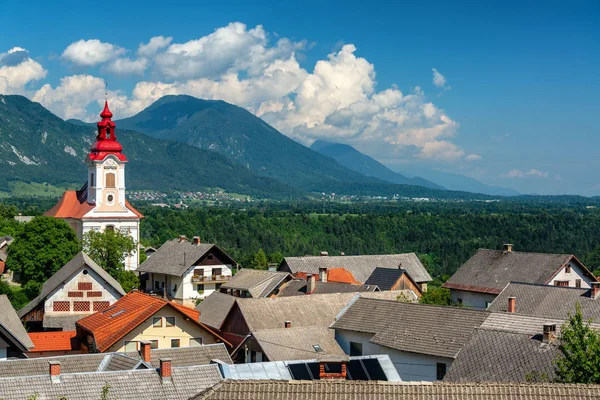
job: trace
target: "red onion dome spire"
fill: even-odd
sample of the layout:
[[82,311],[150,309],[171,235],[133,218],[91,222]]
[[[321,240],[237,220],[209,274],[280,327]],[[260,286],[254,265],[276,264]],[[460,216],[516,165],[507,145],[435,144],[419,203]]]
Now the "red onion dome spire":
[[113,115],[109,108],[107,100],[105,104],[103,111],[100,113],[101,121],[97,123],[98,133],[96,137],[96,142],[91,147],[89,156],[91,160],[102,160],[107,156],[111,154],[116,156],[120,161],[126,161],[126,157],[122,152],[122,146],[117,140],[115,132],[116,124],[111,119]]

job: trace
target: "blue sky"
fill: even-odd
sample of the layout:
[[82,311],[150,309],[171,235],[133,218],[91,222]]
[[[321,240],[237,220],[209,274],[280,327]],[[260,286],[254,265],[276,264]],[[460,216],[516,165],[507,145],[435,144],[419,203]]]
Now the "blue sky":
[[[25,94],[65,118],[94,119],[107,81],[116,116],[132,115],[165,93],[187,93],[201,97],[221,98],[247,108],[293,138],[307,145],[318,138],[347,143],[401,171],[408,165],[423,166],[470,175],[486,183],[514,188],[522,192],[600,194],[598,149],[600,142],[598,123],[600,76],[600,4],[596,1],[551,2],[453,2],[439,1],[407,2],[351,1],[255,2],[129,1],[82,4],[78,1],[48,2],[0,1],[0,93]],[[138,48],[158,36],[163,41],[155,47]],[[435,85],[433,68],[441,74]]]

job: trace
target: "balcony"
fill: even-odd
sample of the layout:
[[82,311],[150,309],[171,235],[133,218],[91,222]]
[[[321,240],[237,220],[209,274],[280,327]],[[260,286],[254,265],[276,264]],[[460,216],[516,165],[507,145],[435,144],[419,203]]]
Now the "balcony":
[[200,275],[193,275],[191,281],[193,283],[223,283],[229,281],[231,278],[231,276],[221,275],[204,276]]

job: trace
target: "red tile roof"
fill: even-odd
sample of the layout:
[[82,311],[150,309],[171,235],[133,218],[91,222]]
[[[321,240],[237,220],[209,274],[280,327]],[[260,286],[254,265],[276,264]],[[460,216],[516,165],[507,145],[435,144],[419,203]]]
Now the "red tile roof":
[[30,333],[28,334],[35,347],[28,350],[30,352],[57,351],[65,351],[76,350],[79,348],[79,344],[76,338],[76,330],[71,331],[41,332]]
[[[95,204],[91,204],[84,200],[82,196],[78,197],[76,190],[67,190],[55,205],[43,215],[58,218],[67,218],[82,219],[87,213],[95,208]],[[138,211],[126,200],[126,208],[133,213],[139,218],[143,218],[143,215]]]
[[362,285],[363,284],[355,279],[353,274],[347,270],[343,268],[332,268],[327,270],[327,276],[328,282],[334,282],[354,284]]
[[76,323],[77,327],[82,329],[92,334],[95,340],[97,350],[103,352],[107,350],[122,338],[142,323],[151,317],[164,307],[171,307],[190,318],[194,322],[214,336],[217,341],[222,341],[227,345],[231,346],[229,342],[225,340],[209,328],[199,322],[199,318],[200,314],[197,310],[174,303],[155,296],[151,296],[137,291],[131,291],[105,310],[91,315],[80,320]]

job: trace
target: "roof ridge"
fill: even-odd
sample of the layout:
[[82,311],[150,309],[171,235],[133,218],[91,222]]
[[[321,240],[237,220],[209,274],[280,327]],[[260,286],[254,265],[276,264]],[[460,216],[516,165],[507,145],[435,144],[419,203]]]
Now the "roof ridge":
[[505,250],[493,249],[479,248],[478,251],[490,251],[494,252],[511,253],[516,254],[514,253],[523,254],[530,254],[543,255],[562,256],[566,256],[570,257],[575,255],[571,253],[547,253],[543,252],[523,251],[519,251],[511,250],[510,252]]
[[404,302],[396,300],[385,299],[374,297],[367,297],[359,296],[358,301],[363,300],[367,300],[383,302],[388,303],[394,303],[431,308],[446,309],[472,311],[478,313],[485,313],[492,314],[492,311],[477,309],[466,307],[450,306],[431,304],[414,303],[410,302]]

